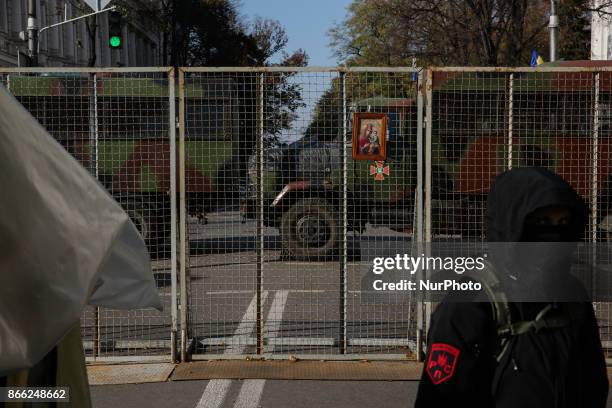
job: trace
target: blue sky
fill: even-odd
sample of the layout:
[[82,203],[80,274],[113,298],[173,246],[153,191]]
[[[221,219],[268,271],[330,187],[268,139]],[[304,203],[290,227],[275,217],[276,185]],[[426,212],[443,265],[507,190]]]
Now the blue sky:
[[287,49],[290,52],[299,48],[304,49],[310,57],[309,66],[336,66],[337,62],[328,46],[329,40],[327,32],[334,23],[342,21],[346,14],[346,7],[352,2],[350,0],[241,0],[240,12],[250,22],[255,16],[259,16],[279,20],[286,30],[289,38]]

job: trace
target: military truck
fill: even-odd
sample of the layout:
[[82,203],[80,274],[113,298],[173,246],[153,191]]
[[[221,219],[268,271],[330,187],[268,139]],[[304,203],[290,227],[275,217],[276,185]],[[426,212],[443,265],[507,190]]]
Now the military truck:
[[[170,172],[169,109],[167,79],[162,77],[122,76],[98,73],[95,96],[91,77],[87,74],[53,74],[38,75],[16,74],[5,75],[2,79],[9,90],[32,114],[82,165],[90,170],[124,208],[141,233],[153,258],[169,257],[170,239]],[[186,86],[187,105],[185,150],[186,154],[186,193],[188,214],[198,216],[216,206],[230,205],[238,197],[237,166],[232,159],[237,123],[235,110],[219,108],[232,106],[235,99],[231,82],[208,80]]]
[[[594,175],[596,170],[597,224],[612,210],[612,117],[610,109],[612,98],[612,72],[601,72],[599,76],[599,99],[595,105],[595,81],[593,72],[514,72],[512,84],[512,116],[509,109],[509,75],[502,72],[444,72],[434,73],[432,94],[434,106],[432,148],[433,159],[444,169],[444,173],[452,182],[452,192],[443,196],[458,203],[446,214],[453,233],[483,236],[486,195],[495,176],[509,167],[536,166],[549,168],[564,177],[588,203],[592,202]],[[544,65],[551,67],[585,67],[610,66],[607,61],[559,61]],[[597,123],[595,119],[595,106],[597,106]],[[597,159],[595,168],[595,146]]]
[[[352,105],[350,110],[355,112],[363,109],[386,113],[388,119],[386,173],[383,181],[377,181],[371,172],[375,162],[352,160],[351,146],[338,141],[318,142],[316,138],[304,138],[287,146],[264,152],[262,184],[264,199],[263,216],[265,225],[278,228],[281,232],[283,249],[289,258],[307,260],[325,260],[337,254],[342,232],[341,227],[343,194],[342,149],[346,149],[348,159],[347,174],[347,226],[349,231],[363,232],[367,224],[378,226],[382,225],[397,231],[408,231],[413,223],[414,194],[416,183],[416,144],[412,143],[416,138],[417,112],[416,99],[372,97]],[[253,154],[249,161],[249,186],[242,200],[241,211],[245,218],[255,218],[258,203],[256,187],[259,176],[257,156]]]
[[[593,86],[591,73],[515,73],[513,83],[513,134],[509,138],[508,75],[503,73],[438,72],[434,77],[433,86],[432,163],[426,164],[432,167],[432,233],[482,239],[484,235],[484,216],[487,193],[495,176],[510,166],[538,166],[550,168],[568,180],[587,201],[591,199],[593,167]],[[263,216],[265,225],[278,228],[281,234],[283,249],[293,259],[312,260],[328,259],[338,253],[341,238],[343,185],[342,172],[342,143],[305,138],[271,154],[264,154],[264,172],[261,179],[264,197]],[[347,226],[349,231],[362,232],[367,224],[409,232],[413,226],[416,179],[416,101],[412,98],[387,98],[378,96],[354,102],[350,110],[385,112],[389,119],[386,166],[389,174],[379,181],[373,175],[380,164],[372,161],[354,161],[347,145]],[[598,184],[598,223],[611,211],[612,135],[610,108],[612,100],[612,75],[601,76],[599,105],[597,178]],[[258,181],[257,157],[253,156],[249,163],[250,187],[242,201],[241,210],[245,218],[255,218],[258,199],[255,186]]]

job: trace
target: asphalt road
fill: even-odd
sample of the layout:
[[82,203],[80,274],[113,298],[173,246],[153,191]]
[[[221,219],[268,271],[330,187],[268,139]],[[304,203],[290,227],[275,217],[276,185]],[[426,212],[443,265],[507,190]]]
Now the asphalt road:
[[[256,345],[257,281],[256,226],[254,221],[243,222],[237,212],[208,214],[208,224],[200,224],[192,217],[188,224],[190,243],[189,276],[189,320],[192,351],[196,354],[254,354]],[[280,249],[280,241],[277,229],[265,228],[261,294],[264,322],[263,335],[266,340],[265,352],[288,354],[337,354],[339,342],[345,331],[340,320],[342,306],[341,291],[342,268],[337,260],[326,262],[297,262],[284,259]],[[347,268],[346,337],[351,339],[348,352],[357,354],[378,353],[408,354],[415,335],[415,300],[403,295],[363,293],[360,287],[370,264],[361,260],[383,250],[403,250],[410,245],[410,236],[383,228],[371,228],[360,236],[351,236],[348,243],[350,258]],[[158,279],[160,296],[165,307],[163,312],[148,310],[129,311],[101,310],[97,318],[92,309],[86,311],[82,320],[85,336],[86,351],[91,356],[95,329],[99,327],[102,356],[149,355],[166,353],[170,330],[170,288],[167,261],[157,261],[153,265]]]
[[[341,263],[334,259],[324,262],[299,262],[287,260],[282,253],[278,230],[265,227],[262,234],[264,249],[261,276],[262,285],[258,288],[257,228],[254,220],[243,222],[237,211],[208,213],[206,224],[198,223],[197,218],[189,218],[188,225],[190,249],[188,278],[190,345],[192,353],[206,355],[233,354],[252,354],[256,352],[257,330],[261,329],[265,345],[264,353],[324,355],[338,354],[342,336],[348,340],[347,353],[356,356],[381,353],[403,355],[413,352],[416,335],[416,300],[407,292],[397,293],[364,291],[369,281],[364,278],[370,269],[372,257],[407,252],[412,246],[411,235],[369,225],[364,234],[347,236],[349,260],[345,277],[342,272]],[[101,356],[135,356],[169,354],[171,293],[168,261],[155,261],[154,266],[160,295],[165,308],[163,312],[152,310],[120,311],[103,309],[96,318],[92,309],[87,310],[82,319],[86,351],[91,357],[94,335],[99,330]],[[597,310],[602,328],[602,340],[610,339],[609,324],[612,309],[609,303],[600,303]],[[257,291],[260,295],[263,326],[257,327]],[[346,303],[342,301],[342,283],[346,285]],[[346,322],[342,325],[341,318],[345,306]]]
[[[216,380],[212,381],[187,381],[132,385],[92,386],[92,396],[94,408],[120,407],[125,408],[214,408],[311,408],[315,407],[346,408],[375,407],[404,408],[413,406],[418,382],[371,382],[355,381],[351,382],[327,381],[289,381],[255,380],[241,381]],[[227,393],[223,395],[206,393],[207,388],[214,382],[230,381],[230,385]]]
[[[189,313],[192,351],[197,354],[253,354],[256,346],[257,282],[256,225],[251,221],[242,223],[237,213],[209,214],[208,224],[198,224],[194,218],[189,221],[190,248]],[[92,386],[94,407],[171,407],[175,408],[322,407],[346,408],[371,407],[411,407],[419,383],[415,382],[231,380],[188,381],[133,385]],[[261,302],[264,322],[262,329],[265,353],[330,355],[339,353],[338,342],[343,331],[340,321],[341,299],[341,270],[339,262],[296,262],[283,259],[277,230],[266,228],[264,232],[264,262],[262,272]],[[367,353],[404,354],[410,353],[415,330],[415,301],[408,296],[376,295],[362,291],[362,279],[367,270],[365,259],[382,252],[402,252],[411,246],[410,236],[383,228],[370,228],[359,237],[350,237],[348,244],[350,257],[347,269],[347,311],[346,334],[349,341],[348,353],[356,358]],[[103,310],[99,317],[102,340],[135,340],[123,348],[117,348],[118,342],[107,341],[105,355],[142,355],[168,353],[166,348],[138,348],[137,341],[169,340],[170,316],[168,307],[165,312],[145,311],[124,312]],[[159,290],[166,307],[170,300],[170,287],[163,282],[165,266],[163,261],[154,263],[161,279]],[[88,333],[93,333],[93,314],[90,310],[84,322]],[[609,309],[599,311],[608,316]]]
[[[228,380],[215,380],[211,381],[187,381],[132,385],[92,386],[93,408],[127,408],[281,408],[366,408],[370,407],[393,408],[407,408],[413,406],[418,385],[417,381],[400,382],[366,381],[286,381],[260,380],[234,381]],[[612,398],[609,397],[607,407],[612,408]]]

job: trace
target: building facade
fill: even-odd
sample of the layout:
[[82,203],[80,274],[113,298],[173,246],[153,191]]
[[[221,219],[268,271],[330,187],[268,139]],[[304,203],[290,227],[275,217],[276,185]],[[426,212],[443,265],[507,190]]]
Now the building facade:
[[[125,21],[123,28],[124,43],[121,49],[111,49],[108,45],[108,13],[102,13],[98,18],[98,26],[95,43],[96,55],[95,66],[101,67],[134,66],[155,66],[162,65],[162,35],[147,28],[146,21]],[[46,30],[39,34],[39,66],[57,67],[88,66],[92,42],[88,33],[86,22],[82,20]],[[27,55],[27,43],[19,38],[20,31],[25,31],[27,26],[27,0],[0,0],[0,66],[18,66],[24,64],[20,52]],[[78,0],[37,0],[37,24],[40,29],[93,11]]]

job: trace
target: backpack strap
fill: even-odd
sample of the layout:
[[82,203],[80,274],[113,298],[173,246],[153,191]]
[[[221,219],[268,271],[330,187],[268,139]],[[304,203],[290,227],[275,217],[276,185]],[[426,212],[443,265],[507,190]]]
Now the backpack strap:
[[569,325],[570,321],[569,317],[564,314],[554,314],[552,304],[548,303],[537,315],[534,320],[528,321],[521,321],[508,324],[498,329],[498,336],[517,336],[532,331],[537,333],[544,329],[552,329],[566,327]]
[[553,304],[548,303],[532,321],[524,321],[512,322],[512,317],[507,296],[493,266],[490,262],[484,261],[485,266],[483,269],[470,274],[471,277],[479,281],[483,287],[491,305],[499,342],[499,346],[495,356],[498,363],[499,363],[508,349],[512,338],[530,332],[538,333],[542,330],[561,328],[569,326],[570,320],[568,316],[553,308]]
[[500,361],[508,346],[509,342],[508,336],[500,336],[499,328],[505,328],[512,325],[510,308],[507,296],[504,290],[500,280],[493,265],[488,261],[484,261],[484,268],[480,270],[476,270],[470,271],[469,276],[481,283],[492,309],[492,314],[497,332],[499,343],[498,351],[495,353],[496,361]]

